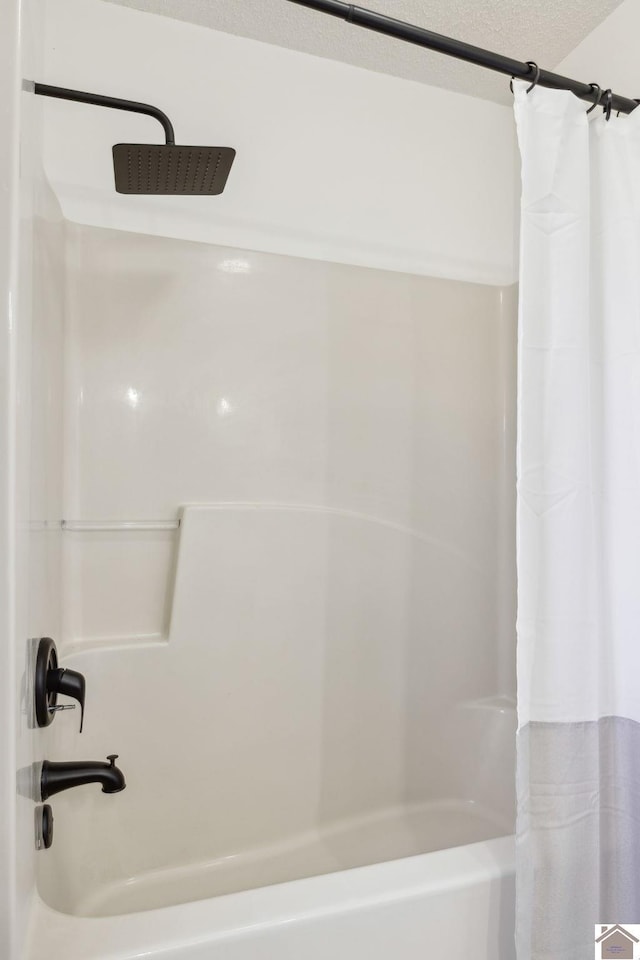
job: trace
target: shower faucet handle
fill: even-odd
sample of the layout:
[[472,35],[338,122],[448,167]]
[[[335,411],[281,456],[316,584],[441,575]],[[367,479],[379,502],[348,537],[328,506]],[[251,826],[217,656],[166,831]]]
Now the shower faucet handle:
[[[84,716],[85,692],[86,687],[85,683],[85,679],[83,675],[75,671],[63,668],[58,668],[49,671],[47,679],[47,690],[53,694],[61,693],[74,699],[78,702],[81,711],[80,728],[80,732],[82,732]],[[70,706],[75,708],[75,704]]]
[[77,700],[81,710],[80,733],[83,727],[86,685],[84,676],[76,671],[59,667],[55,642],[49,637],[39,639],[35,665],[34,697],[35,719],[39,727],[49,726],[58,710],[74,709],[75,704],[63,705],[56,702],[59,693]]

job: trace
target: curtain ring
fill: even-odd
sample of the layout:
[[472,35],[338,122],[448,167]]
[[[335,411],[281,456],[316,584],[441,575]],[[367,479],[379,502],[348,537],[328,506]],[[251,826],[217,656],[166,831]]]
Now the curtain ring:
[[[527,94],[536,86],[539,80],[541,71],[539,67],[535,62],[531,61],[527,61],[526,64],[536,71],[534,79],[526,91]],[[513,83],[514,77],[512,76],[509,82],[510,91],[513,93]]]
[[527,89],[526,92],[528,95],[531,91],[537,84],[539,80],[541,71],[539,67],[535,62],[531,61],[527,61],[527,65],[528,65],[533,69],[535,69],[535,76],[533,81]]
[[612,98],[613,96],[611,88],[610,88],[605,91],[605,104],[603,108],[604,110],[606,121],[610,120],[612,105]]
[[592,105],[586,112],[588,114],[592,112],[596,107],[599,103],[601,98],[602,92],[601,87],[596,83],[589,83],[590,88],[596,88],[597,94]]

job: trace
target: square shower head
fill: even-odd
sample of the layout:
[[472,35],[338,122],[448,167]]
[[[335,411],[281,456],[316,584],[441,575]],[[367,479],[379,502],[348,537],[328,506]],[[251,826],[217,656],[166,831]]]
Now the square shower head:
[[116,144],[113,148],[113,158],[116,191],[123,194],[171,195],[217,195],[223,192],[235,155],[235,149],[227,147],[183,146],[172,144]]

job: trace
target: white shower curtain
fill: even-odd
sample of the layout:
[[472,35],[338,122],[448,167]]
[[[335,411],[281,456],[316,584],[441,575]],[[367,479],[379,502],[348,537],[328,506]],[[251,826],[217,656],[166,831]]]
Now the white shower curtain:
[[527,95],[525,82],[515,84],[515,109],[522,164],[522,213],[519,332],[518,545],[518,745],[517,934],[518,960],[590,960],[594,955],[594,924],[640,923],[640,111],[606,121],[600,109],[587,116],[588,105],[569,93],[535,88]]

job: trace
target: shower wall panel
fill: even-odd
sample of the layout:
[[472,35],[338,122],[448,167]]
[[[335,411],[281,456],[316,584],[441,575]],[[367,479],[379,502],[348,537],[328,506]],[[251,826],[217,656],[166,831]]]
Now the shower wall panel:
[[119,753],[129,788],[115,799],[87,789],[57,797],[57,832],[67,838],[42,865],[41,887],[48,901],[69,910],[98,887],[154,870],[254,856],[256,850],[293,848],[305,837],[341,823],[451,797],[498,811],[509,831],[510,804],[495,800],[511,768],[486,776],[482,746],[508,744],[513,649],[498,641],[514,582],[502,546],[513,521],[503,495],[509,480],[513,412],[509,382],[514,319],[500,288],[69,225],[66,330],[64,647],[68,662],[88,675],[86,730],[80,739],[63,717],[55,723],[55,759]]

